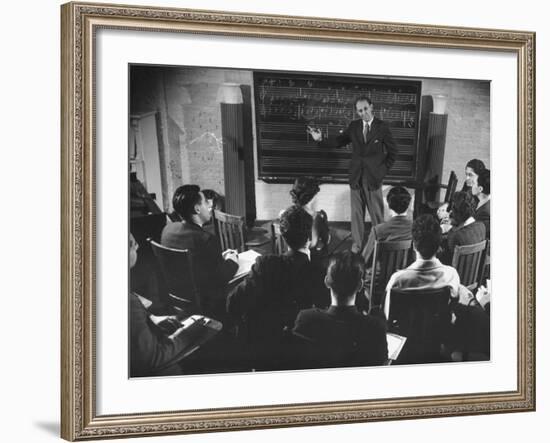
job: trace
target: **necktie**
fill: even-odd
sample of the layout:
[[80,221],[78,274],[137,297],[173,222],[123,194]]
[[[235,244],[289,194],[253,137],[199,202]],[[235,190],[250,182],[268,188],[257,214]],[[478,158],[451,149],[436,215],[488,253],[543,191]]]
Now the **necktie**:
[[364,126],[363,132],[364,142],[366,143],[369,130],[369,125],[367,122]]

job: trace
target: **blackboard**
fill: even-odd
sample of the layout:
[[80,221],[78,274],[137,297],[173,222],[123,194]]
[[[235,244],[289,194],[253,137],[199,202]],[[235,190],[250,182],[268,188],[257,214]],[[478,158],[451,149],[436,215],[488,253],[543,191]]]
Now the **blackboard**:
[[399,80],[361,76],[341,76],[322,74],[304,74],[254,71],[254,77],[258,170],[258,178],[268,182],[289,183],[302,174],[318,177],[323,183],[347,183],[349,162],[351,157],[351,146],[336,148],[320,148],[306,131],[306,125],[317,127],[330,137],[345,129],[352,120],[358,118],[355,112],[354,100],[363,94],[374,101],[374,114],[388,124],[397,145],[398,153],[395,164],[386,177],[385,182],[407,182],[416,181],[418,173],[418,140],[421,88],[421,81]]

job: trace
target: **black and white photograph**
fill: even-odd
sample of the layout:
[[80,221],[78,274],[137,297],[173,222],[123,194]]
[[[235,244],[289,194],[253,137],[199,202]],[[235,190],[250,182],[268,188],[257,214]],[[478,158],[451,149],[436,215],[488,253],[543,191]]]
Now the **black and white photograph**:
[[430,365],[458,365],[491,360],[491,289],[490,259],[491,167],[491,81],[472,78],[444,78],[362,75],[337,72],[301,72],[214,67],[132,64],[128,65],[128,212],[129,312],[128,355],[130,377],[155,377],[271,371],[303,371],[374,366]]

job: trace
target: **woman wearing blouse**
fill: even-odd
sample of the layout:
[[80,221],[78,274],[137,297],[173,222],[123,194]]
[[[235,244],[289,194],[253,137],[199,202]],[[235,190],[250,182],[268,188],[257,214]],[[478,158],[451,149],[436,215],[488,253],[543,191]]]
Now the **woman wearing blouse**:
[[486,239],[486,232],[485,225],[481,222],[474,219],[475,208],[476,204],[474,197],[470,192],[460,191],[454,194],[451,201],[450,214],[454,226],[449,232],[447,238],[447,244],[442,257],[442,262],[446,264],[451,263],[455,246],[460,246],[474,244],[478,243]]

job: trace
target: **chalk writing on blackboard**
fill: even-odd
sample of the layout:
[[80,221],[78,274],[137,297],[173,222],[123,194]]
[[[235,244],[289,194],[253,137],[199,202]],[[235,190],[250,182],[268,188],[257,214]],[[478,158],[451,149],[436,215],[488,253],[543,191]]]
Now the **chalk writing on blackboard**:
[[296,176],[306,174],[318,176],[329,182],[346,182],[351,150],[347,148],[320,149],[304,129],[309,125],[319,128],[328,136],[333,136],[345,129],[352,120],[356,118],[354,102],[360,96],[368,96],[375,104],[375,115],[388,123],[398,147],[397,161],[388,175],[389,180],[416,180],[417,162],[417,146],[421,85],[420,81],[398,80],[369,77],[263,72],[254,72],[254,81],[259,177],[266,180],[283,181],[292,181]]

